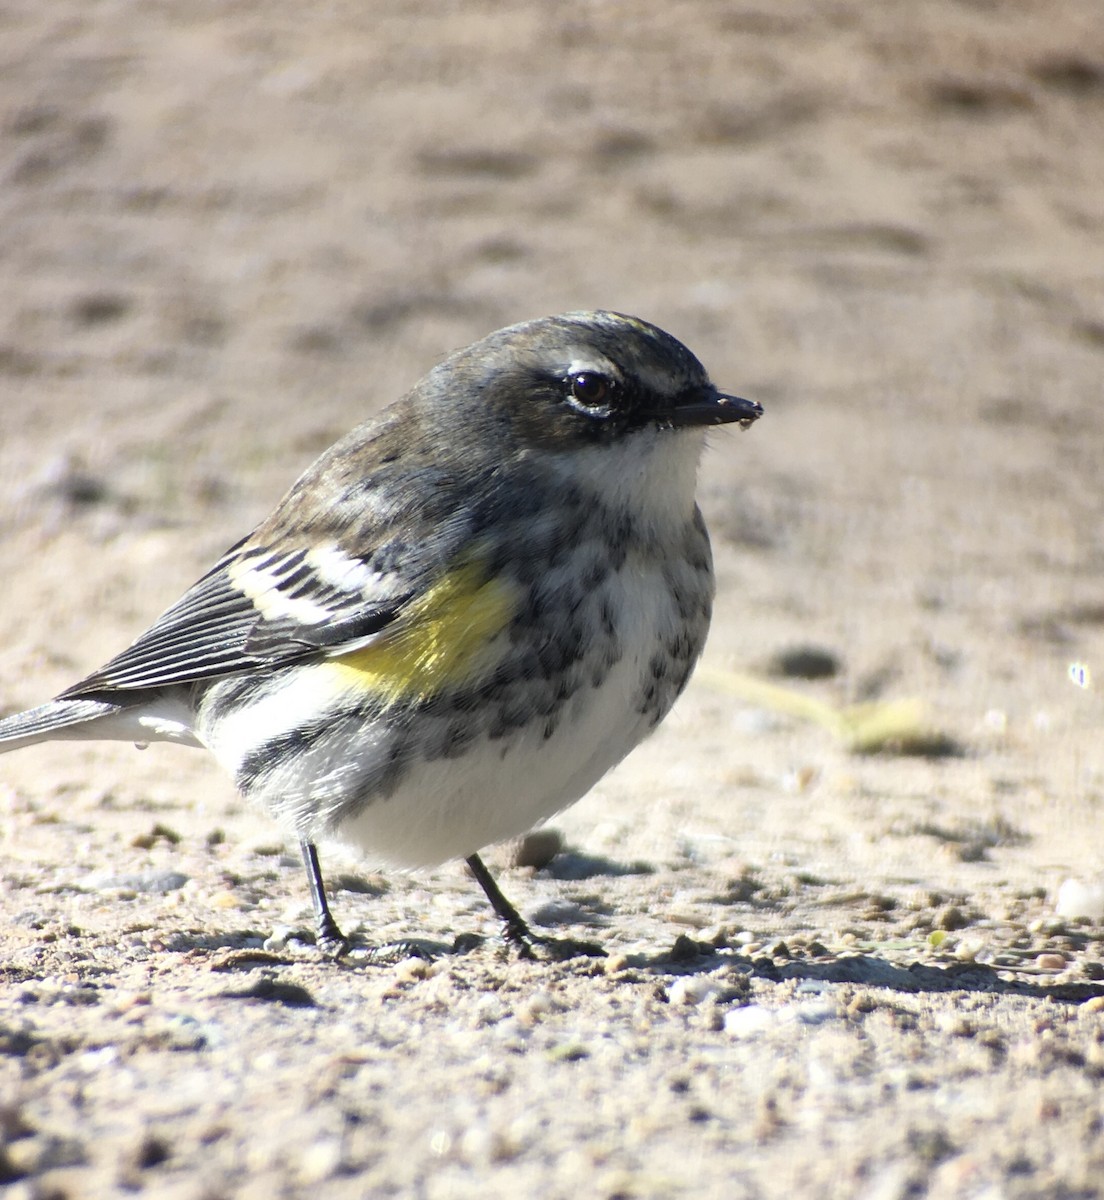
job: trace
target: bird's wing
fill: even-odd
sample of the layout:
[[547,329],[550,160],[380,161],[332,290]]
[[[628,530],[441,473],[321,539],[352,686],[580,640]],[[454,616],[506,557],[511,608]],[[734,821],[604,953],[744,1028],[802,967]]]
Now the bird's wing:
[[[422,465],[412,486],[395,488],[396,479],[359,481],[356,494],[334,495],[332,489],[294,489],[266,522],[231,550],[145,633],[111,661],[62,695],[67,698],[193,682],[323,655],[334,655],[363,644],[394,621],[406,605],[432,585],[448,568],[471,529],[467,512],[456,507],[448,479],[428,480]],[[393,502],[395,496],[420,499],[420,506]]]
[[74,697],[111,690],[145,689],[208,679],[262,667],[271,667],[327,652],[346,643],[359,643],[389,624],[413,593],[394,587],[395,579],[372,575],[370,559],[349,559],[332,549],[333,558],[366,577],[343,585],[327,579],[310,560],[313,554],[300,548],[288,554],[257,551],[239,552],[222,560],[132,645],[64,695]]

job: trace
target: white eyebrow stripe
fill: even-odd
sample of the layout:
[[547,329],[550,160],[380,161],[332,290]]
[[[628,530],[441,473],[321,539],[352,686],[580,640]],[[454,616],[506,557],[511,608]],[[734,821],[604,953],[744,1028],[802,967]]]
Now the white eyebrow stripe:
[[590,373],[602,374],[618,380],[622,379],[622,373],[612,362],[604,358],[599,360],[574,358],[567,367],[567,374],[572,375]]

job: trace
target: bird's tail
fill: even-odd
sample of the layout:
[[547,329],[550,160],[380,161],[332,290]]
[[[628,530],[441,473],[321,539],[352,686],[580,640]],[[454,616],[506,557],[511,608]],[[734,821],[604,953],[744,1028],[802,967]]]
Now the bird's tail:
[[122,705],[102,700],[77,698],[53,700],[35,708],[13,714],[0,720],[0,753],[57,738],[94,739],[104,737],[102,720],[120,713]]

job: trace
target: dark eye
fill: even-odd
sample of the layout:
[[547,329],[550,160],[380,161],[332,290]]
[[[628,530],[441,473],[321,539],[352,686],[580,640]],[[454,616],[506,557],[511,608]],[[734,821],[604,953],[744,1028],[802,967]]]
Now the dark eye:
[[599,373],[583,372],[570,377],[570,387],[572,399],[587,407],[601,407],[611,398],[612,386],[609,379]]

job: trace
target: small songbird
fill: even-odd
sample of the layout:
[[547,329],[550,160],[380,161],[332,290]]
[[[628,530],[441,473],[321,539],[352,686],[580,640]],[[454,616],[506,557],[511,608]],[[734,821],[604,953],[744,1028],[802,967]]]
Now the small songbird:
[[477,853],[488,844],[517,836],[574,802],[657,726],[685,686],[705,642],[715,590],[711,549],[694,490],[707,426],[756,421],[760,405],[717,391],[699,361],[678,340],[649,323],[606,310],[531,320],[493,333],[434,367],[407,395],[330,448],[302,475],[268,518],[232,548],[128,649],[47,704],[0,720],[0,751],[52,739],[160,740],[209,748],[247,798],[260,804],[301,843],[321,945],[338,954],[349,947],[327,905],[315,843],[328,838],[350,844],[381,865],[412,869],[463,857],[514,941],[527,948],[534,935],[499,890]]

